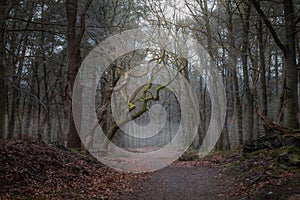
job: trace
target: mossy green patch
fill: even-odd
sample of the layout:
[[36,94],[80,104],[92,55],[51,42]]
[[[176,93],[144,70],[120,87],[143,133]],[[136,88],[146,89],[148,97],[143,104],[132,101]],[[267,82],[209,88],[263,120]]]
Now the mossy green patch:
[[230,162],[223,165],[223,167],[228,168],[233,167],[240,164],[240,161],[232,161],[234,162]]

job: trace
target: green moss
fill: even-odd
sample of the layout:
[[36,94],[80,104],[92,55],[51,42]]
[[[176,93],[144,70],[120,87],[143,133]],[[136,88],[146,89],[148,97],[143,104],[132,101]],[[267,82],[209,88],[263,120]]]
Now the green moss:
[[183,154],[179,159],[179,161],[189,161],[198,160],[199,158],[199,156],[197,152],[190,152]]
[[263,154],[265,154],[267,152],[266,149],[259,149],[261,150],[257,150],[250,153],[245,154],[245,158],[248,159],[249,159],[256,156]]
[[210,153],[203,158],[206,160],[210,160],[214,158],[216,156],[224,154],[220,151],[215,151],[211,153]]
[[258,166],[255,166],[248,172],[258,174],[263,174],[265,171],[265,167],[261,165],[256,165]]
[[300,168],[298,167],[290,167],[289,170],[290,171],[293,173],[300,173]]
[[272,169],[272,174],[277,176],[285,172],[286,170],[279,166],[274,166]]
[[228,168],[233,167],[240,164],[240,161],[232,161],[234,162],[227,163],[223,165],[223,167]]
[[275,156],[279,154],[288,153],[293,153],[300,154],[300,148],[295,146],[283,146],[283,147],[276,149],[273,151],[273,155],[275,155]]
[[81,154],[82,150],[77,148],[69,148],[70,151],[73,152],[77,154]]
[[284,162],[285,161],[284,157],[286,154],[286,161],[291,160],[289,161],[299,162],[300,158],[300,149],[299,147],[291,146],[285,146],[274,150],[272,153],[272,157],[276,159],[280,162]]
[[274,166],[272,171],[276,174],[280,174],[285,171],[289,171],[297,173],[300,173],[300,149],[299,147],[291,146],[286,146],[273,150],[272,154],[272,158],[273,158],[275,162],[275,166]]

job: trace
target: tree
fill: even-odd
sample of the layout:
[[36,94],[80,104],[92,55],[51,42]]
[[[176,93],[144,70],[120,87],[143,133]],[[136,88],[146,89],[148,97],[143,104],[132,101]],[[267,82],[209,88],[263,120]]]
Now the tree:
[[241,59],[243,71],[243,84],[246,98],[247,106],[247,126],[246,135],[248,140],[254,139],[253,138],[253,120],[254,114],[253,101],[253,97],[250,86],[248,64],[248,58],[249,40],[250,18],[251,8],[251,4],[246,3],[242,3],[243,9],[244,11],[240,15],[242,23],[243,31],[242,41],[241,54]]
[[298,120],[297,116],[299,111],[298,94],[298,80],[296,60],[296,29],[297,21],[296,14],[294,8],[294,0],[284,0],[283,3],[284,14],[285,42],[283,43],[280,39],[272,24],[262,9],[259,1],[255,0],[251,0],[258,13],[261,17],[265,23],[270,32],[273,37],[276,44],[282,51],[284,55],[287,80],[285,89],[287,94],[287,106],[288,126],[292,128],[299,128]]
[[266,77],[266,73],[265,54],[265,50],[263,42],[263,30],[262,21],[263,20],[259,19],[258,24],[258,33],[259,51],[259,57],[261,70],[260,71],[261,90],[262,98],[262,114],[266,116],[268,116],[268,111],[267,94]]
[[[68,80],[71,91],[73,88],[77,73],[80,67],[82,61],[81,54],[80,46],[85,30],[85,23],[86,13],[89,7],[93,0],[87,0],[83,10],[80,16],[80,31],[81,32],[77,33],[76,28],[77,22],[78,0],[66,0],[65,7],[66,5],[67,21],[67,28],[68,50]],[[81,148],[81,142],[74,122],[73,115],[72,105],[70,105],[69,116],[69,122],[68,141],[67,146],[70,148]]]
[[8,5],[9,1],[7,0],[1,0],[0,3],[0,111],[1,109],[0,118],[0,138],[4,138],[5,136],[5,128],[6,100],[7,100],[6,87],[5,80],[6,76],[5,57],[5,36],[4,38],[5,30],[5,21],[7,16],[8,10]]

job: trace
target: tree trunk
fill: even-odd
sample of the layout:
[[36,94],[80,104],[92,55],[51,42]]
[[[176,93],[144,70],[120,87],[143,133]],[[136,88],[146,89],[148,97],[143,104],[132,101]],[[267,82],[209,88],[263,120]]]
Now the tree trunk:
[[32,119],[32,115],[34,110],[33,109],[33,102],[34,96],[32,96],[36,94],[36,87],[37,83],[36,78],[36,73],[37,73],[35,69],[32,69],[32,73],[31,77],[30,86],[32,88],[29,92],[28,96],[27,109],[26,114],[25,125],[24,134],[26,134],[21,137],[23,138],[27,138],[29,136],[30,132],[32,133],[34,132],[30,131],[30,126]]
[[[10,118],[8,124],[7,140],[8,139],[12,139],[14,135],[15,123],[16,119],[17,109],[16,109],[18,105],[17,103],[19,94],[18,90],[16,88],[12,89],[14,90],[12,94],[11,107],[11,113]],[[11,84],[15,84],[17,85],[18,80],[17,82],[18,77],[14,76],[13,79],[13,83]]]
[[6,91],[5,76],[6,78],[5,58],[5,39],[4,35],[5,31],[5,24],[6,16],[7,12],[8,0],[0,0],[0,112],[0,139],[5,137],[5,128],[6,100],[7,95]]
[[247,4],[245,4],[246,8],[245,13],[245,19],[241,19],[243,20],[243,39],[241,57],[242,61],[244,86],[244,90],[246,94],[247,108],[247,128],[246,132],[247,140],[249,140],[253,139],[253,122],[254,116],[253,101],[253,97],[251,91],[249,78],[248,65],[248,51],[249,43],[248,45],[249,35],[249,20],[250,16],[251,6]]
[[[42,105],[39,101],[38,106],[37,115],[38,113],[37,120],[37,140],[38,142],[42,142],[43,141],[43,137],[42,132],[43,134],[41,123],[41,105]],[[39,66],[38,62],[36,62],[34,68],[35,66],[35,71],[34,73],[35,77],[34,77],[36,80],[36,94],[38,99],[41,99],[41,91],[39,78],[38,73],[39,75],[38,70],[38,66]]]
[[296,37],[296,28],[295,17],[294,4],[293,0],[284,0],[285,25],[286,45],[286,51],[284,52],[286,68],[287,72],[287,106],[288,126],[292,128],[298,128],[298,121],[297,116],[299,111],[298,96],[298,80],[296,60],[296,51],[295,47]]
[[263,32],[262,21],[263,20],[259,19],[258,32],[259,50],[260,69],[260,81],[261,87],[262,105],[262,114],[266,116],[268,115],[268,109],[267,98],[267,94],[266,77],[266,73],[265,54],[265,50],[263,42]]
[[278,96],[279,92],[279,65],[278,58],[278,54],[276,51],[275,60],[275,96]]
[[242,106],[239,91],[239,84],[237,76],[237,55],[235,42],[234,33],[233,18],[231,8],[230,1],[227,1],[227,7],[228,23],[229,39],[229,43],[228,52],[229,56],[228,56],[230,72],[229,75],[231,80],[232,86],[231,86],[233,93],[233,119],[235,115],[237,118],[237,130],[238,144],[241,145],[243,144],[243,125]]
[[[78,71],[80,67],[82,59],[81,56],[80,46],[83,35],[85,31],[85,21],[86,13],[88,9],[92,2],[92,0],[87,0],[82,13],[80,15],[81,24],[80,31],[77,35],[76,30],[77,15],[78,5],[78,0],[66,0],[65,7],[66,5],[67,21],[67,27],[68,49],[68,79],[71,92],[72,91]],[[75,125],[73,116],[73,112],[80,116],[81,114],[81,110],[72,111],[72,105],[70,105],[69,114],[69,126],[68,137],[67,148],[81,148],[81,141],[79,136]],[[81,99],[81,95],[77,99]],[[76,107],[80,107],[80,105]],[[81,104],[80,102],[77,103]]]
[[[71,92],[72,91],[76,77],[78,71],[81,64],[80,42],[78,42],[76,32],[76,23],[78,3],[78,0],[66,0],[67,24],[68,22],[67,27],[68,49],[68,79]],[[68,138],[67,147],[70,148],[80,148],[81,146],[81,142],[76,128],[75,125],[73,117],[72,104],[70,104],[69,117],[69,123]]]
[[[52,125],[52,121],[50,115],[51,106],[49,100],[49,96],[48,91],[49,93],[49,88],[48,84],[49,78],[46,61],[46,56],[42,54],[41,57],[41,61],[43,68],[44,90],[45,94],[44,99],[46,107],[45,111],[45,115],[43,121],[46,121],[47,123],[46,136],[47,136],[45,140],[49,143],[52,142],[51,137]],[[45,26],[44,24],[46,15],[44,10],[45,0],[42,0],[41,20],[42,28],[44,31]],[[45,34],[43,31],[41,34],[41,53],[45,52]],[[42,124],[42,133],[44,128],[44,127]]]

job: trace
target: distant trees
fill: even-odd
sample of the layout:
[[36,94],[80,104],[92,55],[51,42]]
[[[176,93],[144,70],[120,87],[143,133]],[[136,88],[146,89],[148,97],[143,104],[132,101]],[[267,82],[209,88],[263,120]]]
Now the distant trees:
[[[207,50],[213,58],[223,76],[226,85],[228,104],[227,122],[224,126],[228,128],[231,144],[243,144],[245,141],[256,137],[263,133],[261,127],[261,118],[255,113],[261,113],[286,124],[290,127],[298,128],[297,115],[298,111],[297,76],[297,70],[295,52],[297,44],[295,43],[299,29],[297,25],[299,22],[299,6],[295,12],[296,1],[248,1],[219,0],[217,1],[185,1],[185,7],[182,11],[187,18],[184,20],[168,19],[163,22],[166,24],[189,29]],[[165,19],[167,14],[160,8],[161,16],[156,18],[159,21]],[[173,16],[179,15],[181,4],[177,3]],[[174,1],[167,1],[166,5],[172,7]],[[280,90],[282,99],[278,95],[278,90]],[[280,80],[283,87],[278,86]],[[287,119],[282,118],[286,113]],[[258,14],[252,11],[257,10]],[[279,106],[279,112],[273,112],[278,110]],[[279,50],[283,50],[281,54]]]
[[[57,138],[57,135],[52,133],[53,121],[58,114],[55,110],[61,106],[59,98],[63,98],[60,87],[64,88],[63,80],[66,73],[63,73],[64,53],[61,49],[64,43],[63,31],[63,25],[60,20],[64,14],[61,9],[61,4],[59,1],[55,2],[44,0],[40,2],[26,1],[16,2],[11,5],[10,11],[6,19],[6,52],[5,56],[6,62],[7,86],[8,92],[6,98],[8,99],[6,110],[8,122],[7,129],[7,137],[10,138],[14,137],[25,138],[33,133],[35,139],[50,142],[53,138]],[[59,110],[63,111],[65,109],[61,108]]]
[[[82,61],[90,50],[106,38],[122,31],[143,25],[156,25],[188,33],[206,48],[216,65],[226,87],[227,99],[227,114],[225,127],[218,145],[219,150],[240,145],[251,139],[263,134],[261,120],[258,114],[265,115],[292,128],[298,128],[297,116],[299,111],[298,72],[300,53],[299,34],[300,12],[296,0],[272,1],[209,0],[163,1],[141,0],[87,0],[83,1],[73,0],[10,1],[0,0],[0,138],[18,138],[34,137],[34,139],[61,143],[68,142],[68,147],[80,147],[81,143],[72,116],[71,99],[74,82]],[[99,99],[97,107],[99,122],[111,140],[118,129],[112,118],[110,104],[112,89],[118,81],[131,67],[128,60],[119,59],[106,70],[97,87],[97,95]],[[211,107],[206,77],[194,71],[188,62],[187,68],[182,72],[195,89],[200,101],[200,124],[197,144],[200,145],[208,127]],[[169,116],[178,111],[175,105],[168,107]],[[169,91],[164,94],[169,96]]]
[[287,112],[287,125],[292,128],[299,128],[298,120],[297,116],[299,111],[298,81],[298,74],[296,62],[296,41],[297,27],[297,23],[299,23],[299,16],[297,16],[299,10],[295,13],[295,6],[296,2],[292,0],[286,0],[282,1],[283,6],[284,22],[284,30],[285,40],[283,43],[274,27],[267,17],[262,9],[259,1],[255,0],[251,0],[257,11],[260,16],[265,23],[271,34],[277,46],[282,50],[284,57],[285,66],[286,74],[286,87],[282,90],[286,90]]

